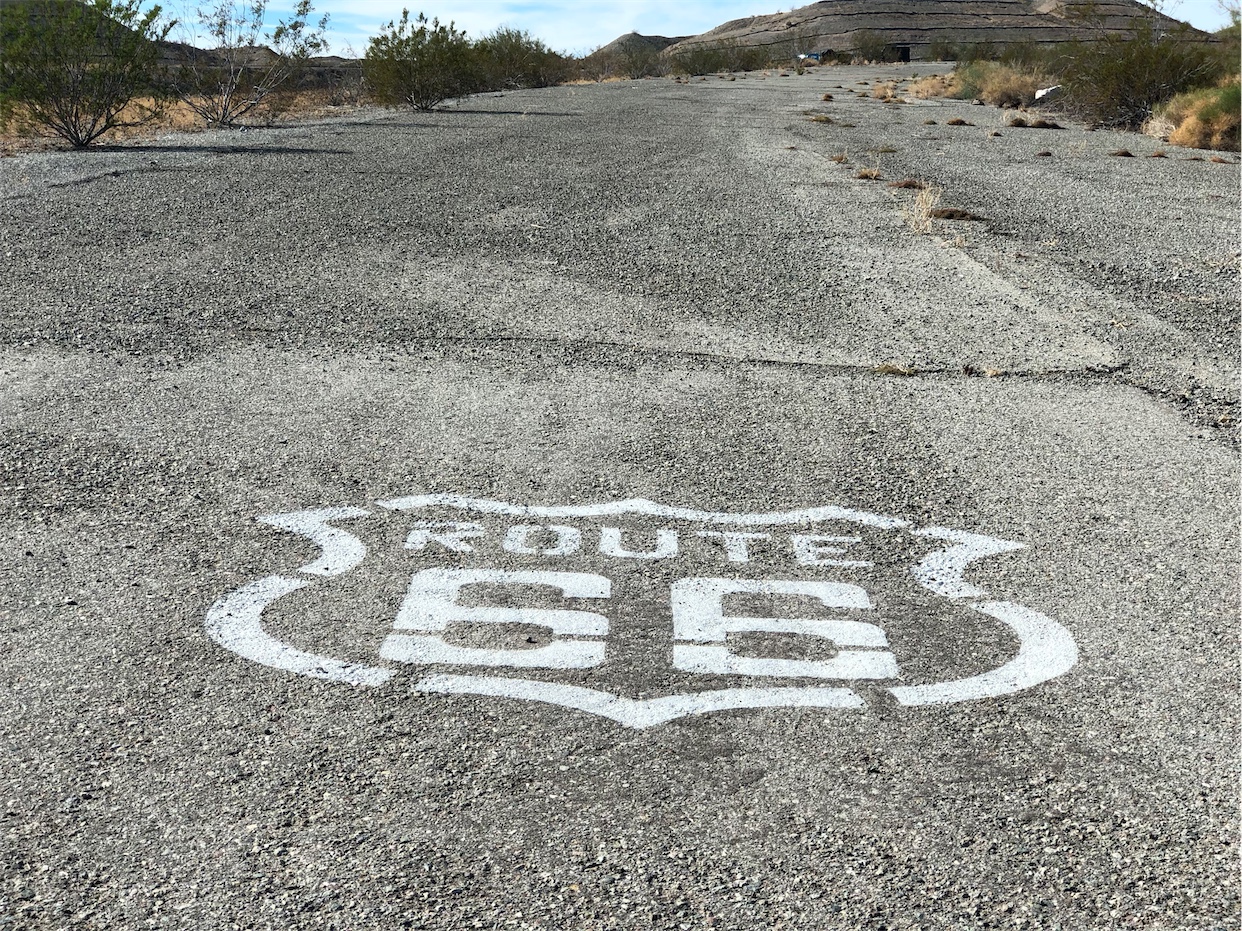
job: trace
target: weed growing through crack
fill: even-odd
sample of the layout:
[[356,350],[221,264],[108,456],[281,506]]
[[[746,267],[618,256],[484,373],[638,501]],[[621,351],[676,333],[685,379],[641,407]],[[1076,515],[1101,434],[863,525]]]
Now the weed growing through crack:
[[924,184],[914,201],[901,207],[901,212],[906,223],[915,233],[923,235],[931,233],[933,227],[932,218],[942,195],[942,188]]
[[882,171],[877,167],[868,167],[859,169],[854,178],[862,180],[877,181],[882,180]]

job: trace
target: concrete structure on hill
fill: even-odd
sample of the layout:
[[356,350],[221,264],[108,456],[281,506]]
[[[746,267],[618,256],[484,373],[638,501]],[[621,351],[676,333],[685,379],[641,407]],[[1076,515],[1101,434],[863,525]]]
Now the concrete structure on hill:
[[895,59],[914,60],[930,58],[932,52],[949,47],[961,49],[984,46],[1001,47],[1023,43],[1040,45],[1055,44],[1129,30],[1144,18],[1159,30],[1185,29],[1207,38],[1187,25],[1162,14],[1136,0],[1099,0],[1093,3],[1068,3],[1061,0],[825,0],[786,12],[737,19],[667,47],[666,55],[720,44],[771,49],[773,59],[808,54],[858,53],[874,47],[889,49]]

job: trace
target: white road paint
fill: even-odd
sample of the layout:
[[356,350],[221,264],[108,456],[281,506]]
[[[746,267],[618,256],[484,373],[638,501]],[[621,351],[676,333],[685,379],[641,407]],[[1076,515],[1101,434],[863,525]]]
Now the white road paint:
[[430,544],[435,543],[446,551],[458,553],[474,553],[474,547],[466,541],[484,536],[484,528],[477,523],[463,522],[417,521],[407,536],[405,548],[418,552]]
[[449,507],[486,514],[549,519],[577,517],[597,518],[627,514],[638,514],[703,523],[737,525],[784,525],[823,521],[845,521],[882,529],[895,529],[909,527],[909,523],[900,519],[834,506],[824,506],[784,512],[737,514],[707,511],[662,505],[643,499],[570,506],[529,506],[449,494],[431,494],[378,501],[377,505],[390,510],[409,511],[432,507]]
[[209,637],[220,645],[245,658],[264,665],[302,675],[355,685],[380,686],[393,675],[391,670],[343,661],[299,650],[269,635],[263,628],[262,615],[265,608],[278,599],[308,585],[308,581],[270,576],[247,584],[227,595],[212,605],[207,614],[206,631]]
[[808,596],[835,610],[868,610],[872,605],[864,589],[846,583],[772,580],[694,578],[675,581],[670,592],[674,630],[673,665],[678,669],[702,674],[818,678],[849,680],[898,678],[899,672],[895,657],[888,651],[839,649],[832,659],[817,661],[745,657],[732,653],[725,644],[728,633],[755,632],[790,633],[827,639],[839,647],[887,647],[887,639],[880,627],[864,622],[834,618],[797,618],[736,616],[724,615],[724,597],[735,594]]
[[354,568],[362,562],[366,554],[366,548],[359,538],[345,531],[329,526],[328,521],[368,516],[370,512],[362,508],[350,507],[335,507],[262,516],[258,518],[260,522],[307,537],[322,549],[321,556],[315,561],[298,569],[303,573],[328,577],[340,575]]
[[1019,605],[1007,602],[983,602],[969,607],[1006,623],[1018,638],[1020,645],[1018,654],[1003,666],[978,676],[942,683],[928,685],[895,687],[889,690],[902,705],[946,704],[1009,694],[1027,689],[1068,672],[1077,662],[1078,650],[1072,637],[1064,627],[1046,616]]
[[605,577],[582,573],[531,571],[427,569],[414,575],[394,625],[395,629],[420,633],[390,635],[380,648],[382,658],[409,663],[573,669],[597,666],[604,660],[605,643],[557,640],[542,647],[527,649],[491,649],[464,647],[448,643],[438,636],[455,623],[478,624],[524,624],[548,628],[555,636],[602,637],[608,633],[609,623],[605,616],[581,610],[483,607],[468,607],[457,603],[461,590],[470,585],[511,585],[552,587],[568,598],[603,599],[611,596],[611,581]]
[[914,568],[913,573],[920,584],[934,593],[952,599],[985,597],[986,591],[966,581],[963,574],[970,563],[989,556],[1002,554],[1024,548],[1024,544],[940,527],[932,527],[913,531],[916,536],[950,541],[953,545],[929,554]]
[[625,726],[640,729],[659,725],[680,717],[723,710],[786,707],[841,708],[862,708],[866,704],[854,691],[844,688],[788,688],[726,689],[690,694],[665,696],[653,699],[631,699],[587,688],[538,681],[492,677],[436,675],[422,678],[413,687],[415,691],[505,697],[553,704],[576,709],[611,719]]
[[[799,564],[810,566],[869,567],[874,565],[871,561],[859,560],[844,560],[835,558],[847,554],[849,544],[861,542],[861,537],[851,537],[820,535],[793,534],[791,538],[795,558]],[[841,546],[835,544],[846,544]]]
[[[503,548],[518,555],[571,556],[582,550],[581,530],[551,521],[636,514],[734,528],[776,527],[826,521],[846,522],[881,530],[901,530],[947,544],[924,557],[911,572],[924,589],[1007,624],[1019,642],[1018,654],[995,670],[951,682],[896,686],[889,689],[903,707],[993,698],[1026,689],[1066,673],[1075,665],[1079,652],[1069,631],[1052,619],[1016,603],[983,599],[988,593],[965,579],[965,571],[977,560],[1022,549],[1023,544],[941,527],[915,529],[900,519],[831,506],[762,514],[733,514],[664,506],[642,499],[574,506],[534,507],[440,493],[377,502],[392,512],[444,508],[524,520],[506,533]],[[717,675],[851,679],[897,678],[898,666],[881,628],[852,618],[773,618],[728,616],[722,606],[727,594],[809,595],[835,611],[868,610],[872,605],[865,589],[842,582],[716,579],[675,581],[671,595],[674,620],[673,665],[685,671]],[[460,589],[468,585],[550,585],[569,598],[609,599],[612,583],[604,576],[564,572],[511,572],[494,569],[428,569],[415,574],[391,634],[380,648],[382,658],[405,663],[486,667],[580,669],[604,662],[609,621],[605,615],[583,610],[480,607],[459,604]],[[848,688],[796,687],[733,688],[639,700],[576,686],[497,676],[429,675],[414,686],[422,691],[487,695],[553,703],[607,717],[629,727],[650,727],[682,716],[729,709],[775,707],[859,708],[864,701]],[[207,613],[206,632],[215,642],[249,660],[294,673],[358,685],[380,686],[394,675],[393,669],[348,662],[303,651],[273,637],[263,628],[263,613],[275,600],[307,587],[309,581],[269,575],[220,598]],[[365,508],[337,507],[263,516],[259,521],[306,537],[322,549],[320,557],[297,570],[309,576],[336,577],[361,564],[367,551],[360,538],[328,523],[368,516]],[[746,631],[787,633],[825,638],[840,648],[830,661],[745,658],[728,650],[727,634]],[[536,624],[553,632],[553,643],[528,649],[495,650],[458,647],[442,637],[451,623]],[[406,540],[406,548],[423,556],[473,554],[485,528],[469,521],[416,521]],[[860,537],[791,532],[793,556],[800,566],[833,568],[867,567],[872,562],[843,558]],[[677,531],[661,527],[645,538],[625,539],[622,527],[600,529],[599,552],[613,558],[653,560],[678,556]],[[760,530],[698,530],[698,536],[718,539],[731,562],[748,563],[751,543],[771,537]]]

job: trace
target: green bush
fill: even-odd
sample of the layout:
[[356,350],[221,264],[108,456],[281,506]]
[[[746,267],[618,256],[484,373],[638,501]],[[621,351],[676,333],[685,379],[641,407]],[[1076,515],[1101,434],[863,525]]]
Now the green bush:
[[1114,35],[1092,43],[1075,44],[1062,54],[1062,83],[1065,88],[1066,105],[1083,117],[1102,125],[1137,128],[1149,118],[1158,105],[1185,91],[1211,84],[1221,75],[1221,61],[1211,47],[1184,33],[1161,33],[1144,21],[1128,35]]
[[151,93],[158,52],[156,41],[167,35],[172,23],[161,25],[161,7],[155,6],[143,14],[138,0],[89,0],[47,0],[43,2],[2,4],[0,10],[0,115],[6,123],[28,124],[61,137],[77,148],[85,148],[111,129],[140,125],[158,117],[158,105],[135,103],[135,99]]
[[502,26],[477,41],[474,46],[479,84],[489,90],[522,87],[547,87],[564,81],[569,70],[563,57],[549,49],[542,41],[532,37],[528,32]]
[[476,92],[482,85],[477,57],[464,31],[457,30],[451,21],[447,26],[420,13],[412,25],[407,8],[399,22],[390,21],[380,35],[371,38],[364,61],[364,72],[369,90],[377,101],[386,105],[408,105],[419,111],[430,111],[446,100]]

